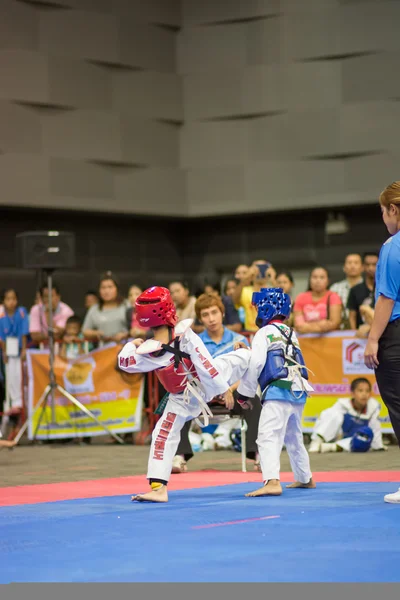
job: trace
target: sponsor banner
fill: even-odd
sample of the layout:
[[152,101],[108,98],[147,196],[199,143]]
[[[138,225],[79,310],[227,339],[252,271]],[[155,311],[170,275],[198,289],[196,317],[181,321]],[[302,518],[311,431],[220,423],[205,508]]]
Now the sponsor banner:
[[[140,431],[143,402],[144,378],[142,374],[130,375],[117,370],[117,355],[122,347],[113,344],[71,360],[55,357],[54,371],[57,383],[86,407],[103,423],[112,431],[119,434],[130,432]],[[106,434],[103,428],[57,390],[54,394],[55,423],[52,422],[52,410],[50,397],[46,405],[37,435],[37,439],[58,439],[68,437],[80,437],[102,435]],[[49,350],[28,350],[27,355],[29,378],[28,409],[29,423],[28,435],[31,440],[43,409],[34,411],[49,383]]]
[[315,391],[308,399],[305,408],[303,418],[303,428],[305,432],[311,432],[315,422],[322,410],[331,407],[340,397],[347,397],[351,395],[350,386],[352,381],[359,377],[364,377],[370,381],[373,395],[381,404],[380,418],[382,425],[382,432],[387,433],[393,433],[387,409],[381,400],[374,373],[364,365],[363,357],[366,341],[355,338],[351,331],[340,334],[336,331],[334,335],[314,336],[299,336],[299,341],[305,360],[306,365],[313,373],[309,375],[310,381]]

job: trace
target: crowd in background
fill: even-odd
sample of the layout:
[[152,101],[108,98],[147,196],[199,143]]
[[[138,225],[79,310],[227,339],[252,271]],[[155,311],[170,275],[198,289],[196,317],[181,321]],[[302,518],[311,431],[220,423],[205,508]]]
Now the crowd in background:
[[[196,333],[204,332],[204,325],[195,314],[196,299],[203,294],[219,297],[224,308],[223,323],[226,328],[236,333],[257,331],[256,320],[256,310],[252,303],[252,294],[264,287],[281,287],[292,298],[292,313],[288,321],[299,334],[326,333],[341,329],[354,329],[359,337],[367,337],[374,313],[374,298],[375,276],[378,254],[374,252],[367,252],[362,256],[358,254],[350,254],[345,257],[343,268],[344,279],[331,285],[328,270],[321,266],[314,266],[309,275],[308,290],[294,295],[295,280],[289,270],[278,271],[267,260],[256,260],[250,265],[238,265],[230,277],[218,281],[206,277],[197,289],[190,290],[184,281],[173,281],[168,285],[180,320],[193,318],[193,328]],[[135,302],[142,290],[140,286],[133,284],[125,297],[117,279],[110,271],[101,276],[97,290],[88,290],[83,298],[81,314],[77,314],[62,299],[62,290],[54,282],[51,297],[46,283],[37,292],[34,305],[28,310],[19,304],[17,290],[11,287],[4,290],[0,304],[0,344],[2,365],[0,379],[3,383],[7,374],[10,413],[18,412],[22,406],[21,366],[28,347],[47,347],[49,342],[50,304],[52,309],[52,328],[57,351],[64,359],[72,359],[108,342],[120,343],[129,338],[148,337],[151,333],[139,325],[136,317]]]

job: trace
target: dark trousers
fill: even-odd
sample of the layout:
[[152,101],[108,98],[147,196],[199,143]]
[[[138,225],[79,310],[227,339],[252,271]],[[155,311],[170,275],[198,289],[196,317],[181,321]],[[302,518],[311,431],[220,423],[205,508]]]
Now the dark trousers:
[[387,407],[394,432],[400,445],[400,318],[395,321],[389,323],[382,336],[379,342],[378,357],[379,365],[375,372],[377,382],[383,402]]
[[[239,417],[243,416],[247,424],[246,439],[246,456],[250,459],[254,459],[257,452],[257,446],[256,442],[258,431],[258,427],[261,410],[261,406],[260,399],[256,396],[253,402],[253,410],[242,410],[235,398],[235,405],[233,409],[229,414],[233,417]],[[181,431],[181,439],[176,454],[184,456],[186,461],[193,457],[193,451],[189,439],[189,434],[191,423],[191,421],[187,421]],[[212,405],[210,410],[213,410]]]

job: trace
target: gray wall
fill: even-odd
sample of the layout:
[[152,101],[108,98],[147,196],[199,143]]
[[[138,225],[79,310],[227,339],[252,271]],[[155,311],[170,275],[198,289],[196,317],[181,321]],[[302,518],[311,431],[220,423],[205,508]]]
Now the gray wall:
[[386,0],[219,0],[183,0],[183,30],[178,38],[178,71],[183,78],[185,121],[181,134],[181,165],[186,170],[188,211],[191,216],[262,211],[375,202],[379,191],[399,176],[400,142],[400,79],[397,74],[400,61],[400,38],[398,30],[400,3]]
[[386,0],[0,0],[0,203],[4,206],[36,206],[155,215],[185,216],[223,215],[297,208],[374,202],[380,189],[399,176],[400,140],[400,80],[398,73],[400,53],[400,2]]
[[176,37],[180,22],[180,1],[174,0],[0,0],[0,204],[7,206],[33,206],[134,213],[179,215],[185,212],[184,175],[179,169],[179,124],[183,118],[181,80],[176,71]]

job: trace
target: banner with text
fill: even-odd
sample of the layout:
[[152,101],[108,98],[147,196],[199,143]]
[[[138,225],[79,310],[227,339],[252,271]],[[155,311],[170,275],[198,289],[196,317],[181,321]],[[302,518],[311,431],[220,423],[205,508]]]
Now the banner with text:
[[[121,347],[113,344],[71,360],[55,357],[54,371],[57,383],[95,415],[98,420],[117,434],[140,431],[143,402],[144,375],[130,375],[117,370],[117,355]],[[46,405],[37,435],[37,439],[56,439],[68,437],[79,437],[105,435],[104,429],[56,389],[54,393],[55,415],[55,423],[52,423],[52,410],[50,397]],[[28,435],[31,440],[42,412],[41,408],[35,410],[49,383],[49,350],[28,350],[27,357],[29,380],[28,409],[29,423]]]
[[311,432],[316,420],[321,412],[335,403],[338,398],[351,396],[350,385],[355,378],[364,377],[371,382],[373,395],[381,404],[380,418],[383,433],[393,433],[386,406],[382,402],[376,382],[374,372],[367,368],[364,363],[364,351],[366,344],[366,340],[355,338],[353,331],[329,334],[322,336],[299,336],[299,341],[305,360],[306,365],[314,374],[309,374],[310,382],[313,386],[315,391],[307,400],[303,416],[303,431]]

